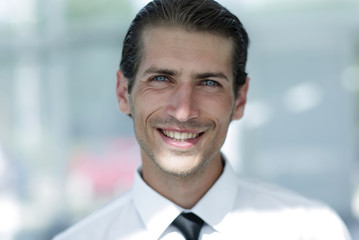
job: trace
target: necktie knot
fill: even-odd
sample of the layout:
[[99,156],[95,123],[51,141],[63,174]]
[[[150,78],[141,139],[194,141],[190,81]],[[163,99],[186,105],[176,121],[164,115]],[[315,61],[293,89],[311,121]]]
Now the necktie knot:
[[184,236],[187,240],[198,240],[200,231],[204,223],[204,221],[199,217],[193,213],[191,212],[187,212],[189,213],[182,212],[172,223],[172,225],[178,229]]

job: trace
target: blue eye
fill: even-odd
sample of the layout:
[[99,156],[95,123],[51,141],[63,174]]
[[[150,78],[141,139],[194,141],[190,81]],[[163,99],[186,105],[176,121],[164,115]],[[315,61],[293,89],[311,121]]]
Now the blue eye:
[[158,76],[155,76],[153,79],[153,80],[158,81],[168,81],[168,78],[164,76],[160,76],[162,75]]
[[219,83],[213,80],[206,80],[202,82],[201,85],[214,86],[219,86]]

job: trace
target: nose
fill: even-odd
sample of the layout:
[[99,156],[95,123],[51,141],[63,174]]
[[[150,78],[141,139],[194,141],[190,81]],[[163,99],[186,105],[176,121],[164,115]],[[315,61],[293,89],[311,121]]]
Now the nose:
[[172,95],[171,95],[166,108],[167,114],[173,117],[179,121],[183,122],[199,117],[199,111],[198,106],[196,100],[196,96],[194,87],[187,83],[177,86]]

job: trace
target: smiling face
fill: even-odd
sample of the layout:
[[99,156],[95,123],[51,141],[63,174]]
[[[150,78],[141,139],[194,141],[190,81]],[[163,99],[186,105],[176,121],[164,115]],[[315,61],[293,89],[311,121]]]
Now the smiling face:
[[127,81],[120,70],[118,74],[117,93],[120,109],[125,113],[130,114],[133,118],[136,137],[141,147],[143,174],[150,169],[156,169],[167,174],[178,176],[185,176],[192,175],[202,169],[211,166],[220,166],[221,161],[220,150],[226,137],[229,124],[231,120],[241,118],[246,99],[247,84],[239,90],[238,99],[234,98],[233,88],[232,59],[233,43],[231,39],[204,32],[189,32],[180,28],[151,27],[143,32],[143,48],[142,57],[131,94],[127,94]]

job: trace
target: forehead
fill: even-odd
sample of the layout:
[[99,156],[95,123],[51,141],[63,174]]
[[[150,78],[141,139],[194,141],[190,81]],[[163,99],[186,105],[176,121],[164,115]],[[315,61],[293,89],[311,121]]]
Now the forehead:
[[191,71],[221,71],[228,75],[229,78],[232,78],[233,41],[230,37],[224,37],[214,33],[204,32],[188,31],[179,27],[149,27],[143,31],[142,38],[142,55],[138,73],[151,66],[160,67],[172,68]]

